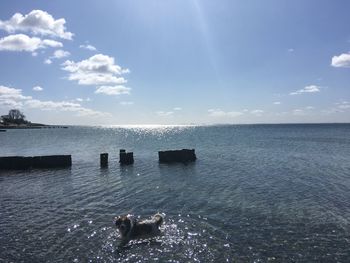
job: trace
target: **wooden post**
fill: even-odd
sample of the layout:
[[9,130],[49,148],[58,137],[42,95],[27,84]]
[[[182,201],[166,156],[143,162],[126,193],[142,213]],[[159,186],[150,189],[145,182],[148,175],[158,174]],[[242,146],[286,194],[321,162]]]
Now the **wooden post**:
[[100,165],[103,169],[103,167],[107,167],[108,165],[108,153],[101,153],[100,156]]
[[119,154],[120,159],[119,163],[122,165],[129,165],[134,163],[133,152],[126,152],[126,150],[122,149],[120,149],[120,156]]

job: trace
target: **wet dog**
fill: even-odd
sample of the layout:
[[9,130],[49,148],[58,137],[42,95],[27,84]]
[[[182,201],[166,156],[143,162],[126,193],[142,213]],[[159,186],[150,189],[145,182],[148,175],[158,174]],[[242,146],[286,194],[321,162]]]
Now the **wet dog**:
[[126,245],[130,240],[134,239],[143,238],[147,238],[161,234],[159,227],[163,222],[163,216],[159,214],[155,214],[151,219],[139,220],[134,218],[130,215],[126,215],[115,217],[115,224],[121,236],[121,242],[120,246]]

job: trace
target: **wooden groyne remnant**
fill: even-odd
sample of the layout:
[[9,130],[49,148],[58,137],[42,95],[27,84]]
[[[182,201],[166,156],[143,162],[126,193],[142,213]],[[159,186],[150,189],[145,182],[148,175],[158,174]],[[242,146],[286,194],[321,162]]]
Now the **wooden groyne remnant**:
[[120,157],[119,163],[122,165],[129,165],[134,163],[134,161],[133,152],[126,152],[126,150],[124,149],[120,149],[119,157]]
[[160,151],[158,152],[159,160],[160,163],[168,163],[179,162],[183,163],[192,162],[196,160],[197,159],[196,157],[195,150],[193,149],[181,149],[183,150],[178,150]]
[[[35,168],[64,168],[72,166],[72,160],[71,155],[52,155],[48,156],[35,156],[31,157],[15,156],[0,157],[0,170],[23,170]],[[172,163],[176,162],[185,163],[192,162],[196,160],[196,155],[194,149],[184,149],[180,150],[158,151],[159,159],[159,163]],[[127,152],[123,149],[121,149],[119,155],[120,158],[119,163],[122,165],[130,165],[134,163],[133,152]],[[103,168],[108,166],[108,153],[100,153],[100,166]]]
[[72,166],[72,160],[71,155],[52,155],[50,156],[38,156],[30,157],[16,156],[4,157],[0,157],[0,170],[22,170],[34,168],[64,168]]
[[109,167],[108,166],[108,153],[101,153],[100,156],[100,164],[101,168]]

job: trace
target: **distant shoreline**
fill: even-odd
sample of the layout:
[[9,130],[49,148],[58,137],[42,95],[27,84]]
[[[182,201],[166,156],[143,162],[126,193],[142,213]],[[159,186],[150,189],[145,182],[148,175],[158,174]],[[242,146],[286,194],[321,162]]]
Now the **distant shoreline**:
[[15,125],[1,125],[0,123],[0,130],[17,129],[41,129],[58,128],[68,128],[68,126],[58,125],[51,125],[37,124],[33,124]]
[[316,126],[339,125],[350,125],[350,122],[345,123],[343,122],[336,122],[332,123],[331,122],[327,123],[249,123],[231,124],[227,123],[207,124],[172,124],[168,125],[160,124],[156,124],[150,125],[146,124],[134,125],[136,124],[128,125],[69,125],[50,125],[35,123],[26,124],[18,125],[6,125],[0,124],[0,131],[15,129],[43,129],[62,128],[66,129],[70,127],[81,127],[90,128],[94,127],[109,128],[150,128],[173,127],[212,127],[235,126],[282,126],[280,127],[287,126]]

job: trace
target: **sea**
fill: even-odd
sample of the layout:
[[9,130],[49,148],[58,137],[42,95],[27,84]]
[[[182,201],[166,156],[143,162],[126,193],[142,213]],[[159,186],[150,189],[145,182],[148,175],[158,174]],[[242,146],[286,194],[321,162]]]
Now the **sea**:
[[[350,262],[350,124],[277,124],[275,125],[147,126],[69,127],[65,129],[38,129],[10,130],[0,133],[0,156],[24,156],[72,154],[72,167],[67,169],[35,169],[23,171],[0,171],[0,262]],[[134,240],[124,247],[120,247],[120,237],[113,221],[115,216],[129,214],[136,218],[148,218],[157,213],[163,213],[165,222],[161,227],[162,235],[151,238]],[[158,150],[195,149],[197,159],[194,163],[159,164],[158,159]],[[119,165],[119,149],[134,152],[134,165],[124,166]],[[109,168],[100,168],[100,153],[109,153]]]

